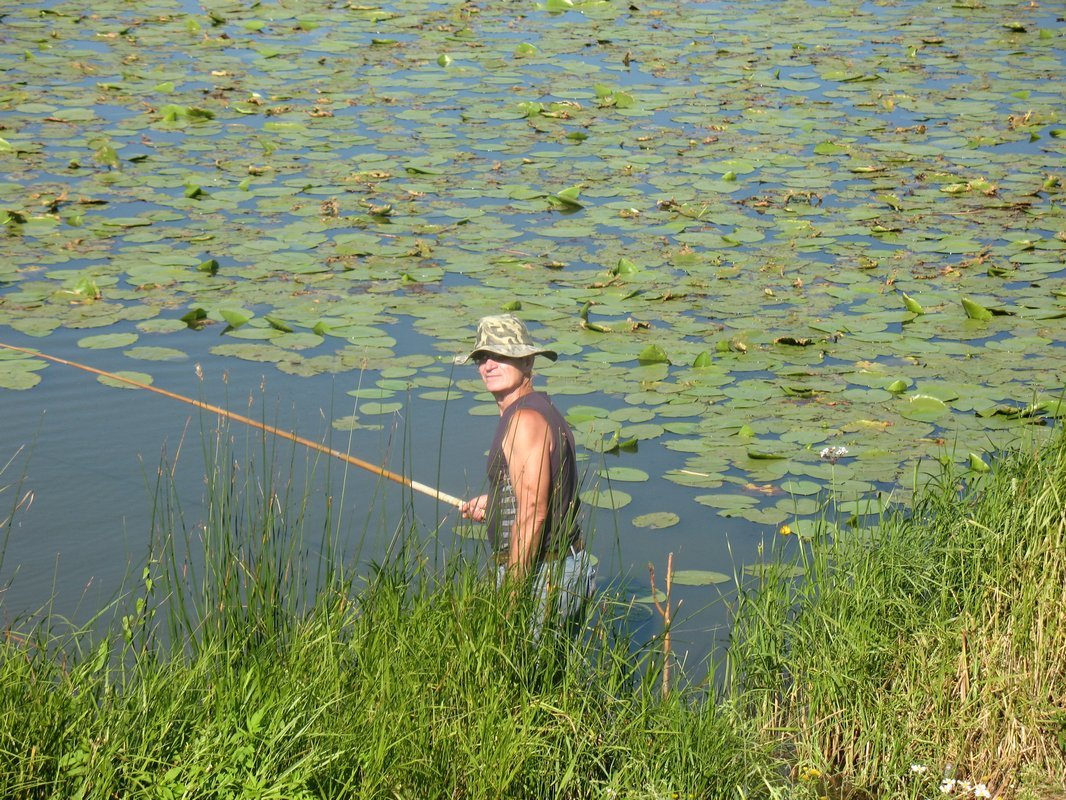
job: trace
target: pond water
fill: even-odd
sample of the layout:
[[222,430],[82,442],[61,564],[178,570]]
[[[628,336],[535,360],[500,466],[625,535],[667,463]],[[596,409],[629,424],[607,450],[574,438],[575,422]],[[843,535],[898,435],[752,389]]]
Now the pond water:
[[[571,419],[583,449],[602,576],[646,597],[649,560],[661,575],[670,551],[684,577],[681,645],[706,653],[728,619],[722,598],[784,526],[806,536],[833,496],[843,520],[908,500],[913,486],[946,460],[977,476],[1002,448],[1040,437],[1063,414],[1065,288],[1063,30],[1056,8],[1011,3],[669,2],[389,3],[131,4],[102,1],[90,13],[74,2],[22,3],[0,19],[1,168],[0,341],[118,372],[264,420],[460,495],[479,489],[494,410],[471,369],[451,366],[481,315],[513,309],[563,355],[537,378]],[[15,516],[0,569],[5,621],[52,601],[59,613],[83,620],[99,609],[146,553],[155,473],[165,452],[193,526],[203,492],[200,435],[216,423],[174,400],[104,385],[78,370],[0,351],[0,464],[0,503],[33,496]],[[405,504],[402,489],[335,466],[320,488],[342,499],[353,555],[380,552]],[[445,510],[420,495],[409,506],[428,537]],[[834,464],[818,457],[824,447],[848,448]],[[446,519],[437,540],[463,541]]]

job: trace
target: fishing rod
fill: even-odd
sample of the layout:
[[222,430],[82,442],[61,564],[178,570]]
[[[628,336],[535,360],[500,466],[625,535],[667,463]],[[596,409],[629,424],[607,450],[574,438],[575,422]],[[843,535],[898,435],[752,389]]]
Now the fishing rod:
[[463,505],[463,500],[375,464],[325,446],[285,430],[270,426],[234,412],[132,379],[83,364],[37,351],[0,342],[0,347],[78,369],[183,402],[227,419],[245,424],[265,432],[332,456],[358,467],[458,508]]

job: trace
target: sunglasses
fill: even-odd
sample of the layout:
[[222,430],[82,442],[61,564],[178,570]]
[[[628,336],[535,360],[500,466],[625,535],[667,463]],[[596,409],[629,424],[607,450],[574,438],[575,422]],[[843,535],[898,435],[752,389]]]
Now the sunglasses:
[[475,365],[480,366],[490,359],[498,363],[515,364],[522,361],[524,357],[519,357],[505,356],[492,353],[479,353],[471,357],[471,359]]

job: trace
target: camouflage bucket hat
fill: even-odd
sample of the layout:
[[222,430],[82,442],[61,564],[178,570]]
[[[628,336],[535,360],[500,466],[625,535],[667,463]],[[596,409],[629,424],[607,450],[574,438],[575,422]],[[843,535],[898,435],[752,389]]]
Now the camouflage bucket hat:
[[479,321],[474,349],[468,354],[456,359],[457,363],[465,363],[481,352],[510,357],[522,357],[532,355],[542,355],[554,361],[558,356],[556,351],[538,346],[532,339],[528,330],[524,323],[512,314],[484,317]]

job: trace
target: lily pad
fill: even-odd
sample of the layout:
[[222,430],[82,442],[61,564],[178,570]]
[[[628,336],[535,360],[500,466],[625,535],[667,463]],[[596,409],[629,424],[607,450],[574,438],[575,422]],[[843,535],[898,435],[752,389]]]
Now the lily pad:
[[[139,387],[126,381],[132,381],[139,384],[150,385],[154,382],[151,375],[142,372],[134,371],[119,370],[112,373],[117,377],[99,376],[97,378],[98,382],[111,387],[127,389],[138,389]],[[120,380],[120,378],[128,379],[126,380]]]
[[184,360],[188,358],[186,353],[175,348],[152,346],[141,346],[139,347],[134,347],[124,351],[124,355],[131,358],[143,360],[156,361],[175,361]]
[[582,503],[600,508],[617,510],[626,506],[632,501],[632,496],[620,490],[610,487],[597,487],[580,492],[580,498]]
[[724,573],[705,570],[675,570],[672,576],[673,583],[682,585],[695,586],[703,586],[724,583],[731,581],[732,577]]
[[634,597],[633,602],[638,604],[647,605],[658,603],[664,603],[667,598],[665,592],[660,589],[656,589],[654,594],[650,593],[639,597]]
[[111,349],[125,347],[135,343],[139,337],[136,333],[114,333],[112,334],[102,334],[84,337],[79,339],[77,343],[79,347],[91,349]]
[[632,482],[646,482],[649,478],[649,474],[643,470],[633,467],[617,467],[614,466],[599,470],[599,476],[613,481]]
[[372,401],[360,403],[358,408],[361,413],[369,415],[374,415],[391,414],[402,410],[405,405],[401,402],[392,402],[384,403]]
[[930,395],[920,394],[915,394],[908,399],[906,405],[899,411],[900,415],[907,419],[922,421],[932,421],[943,417],[950,410],[944,401]]
[[651,512],[635,517],[632,521],[633,525],[640,528],[647,528],[658,529],[670,527],[677,525],[680,521],[679,515],[673,512]]
[[46,365],[38,359],[26,359],[6,360],[0,359],[0,389],[23,390],[30,389],[40,383],[41,377],[36,373]]

